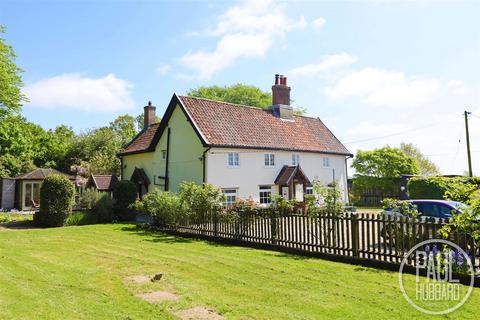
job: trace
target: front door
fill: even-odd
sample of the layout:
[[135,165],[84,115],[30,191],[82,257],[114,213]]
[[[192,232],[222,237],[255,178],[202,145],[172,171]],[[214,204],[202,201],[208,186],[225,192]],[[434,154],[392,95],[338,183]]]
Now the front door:
[[303,184],[295,184],[295,200],[299,202],[302,202],[304,200],[303,189]]
[[34,203],[38,205],[40,200],[40,182],[25,182],[24,194],[24,198],[23,209],[26,210],[32,210],[33,206],[33,202]]
[[283,186],[282,189],[282,197],[285,199],[289,200],[289,190],[288,186]]

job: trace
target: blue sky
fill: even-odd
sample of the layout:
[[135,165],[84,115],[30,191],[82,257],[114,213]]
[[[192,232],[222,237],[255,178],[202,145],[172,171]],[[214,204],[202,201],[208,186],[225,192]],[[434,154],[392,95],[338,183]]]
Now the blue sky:
[[[198,85],[248,83],[269,91],[276,72],[288,76],[295,105],[307,108],[308,114],[320,117],[351,151],[398,144],[402,141],[415,143],[447,174],[464,172],[467,167],[462,112],[467,108],[480,117],[480,18],[480,2],[390,1],[320,2],[271,2],[181,1],[115,2],[3,1],[0,5],[0,23],[7,27],[7,40],[16,50],[19,64],[24,70],[25,91],[32,101],[24,106],[23,113],[30,120],[48,128],[66,124],[79,131],[104,125],[119,115],[127,113],[138,115],[148,100],[152,100],[162,114],[173,92],[182,93]],[[472,116],[470,122],[475,173],[480,174],[480,118]]]

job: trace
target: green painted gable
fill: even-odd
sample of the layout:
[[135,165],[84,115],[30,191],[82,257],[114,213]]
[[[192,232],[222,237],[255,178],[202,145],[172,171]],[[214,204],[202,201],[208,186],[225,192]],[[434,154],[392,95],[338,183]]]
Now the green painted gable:
[[203,183],[203,166],[202,157],[205,149],[187,117],[179,105],[176,105],[171,113],[165,128],[162,133],[154,150],[153,151],[122,156],[123,162],[123,166],[122,179],[126,180],[130,179],[136,167],[144,170],[150,180],[148,191],[156,189],[165,190],[164,180],[160,178],[166,176],[167,160],[162,159],[162,150],[167,150],[167,139],[169,134],[168,172],[169,182],[168,190],[177,192],[180,184],[184,181],[192,181],[198,183]]

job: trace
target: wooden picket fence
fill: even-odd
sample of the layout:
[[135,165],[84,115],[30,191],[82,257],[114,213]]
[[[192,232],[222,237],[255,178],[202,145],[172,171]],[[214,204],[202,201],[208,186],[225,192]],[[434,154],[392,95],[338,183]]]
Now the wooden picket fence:
[[[377,214],[369,214],[345,213],[340,215],[324,214],[313,216],[288,212],[282,213],[272,209],[264,209],[236,214],[215,213],[184,217],[173,226],[167,226],[181,234],[206,236],[214,240],[221,240],[230,239],[252,244],[261,244],[273,246],[277,248],[290,248],[302,252],[325,254],[399,264],[405,255],[413,246],[427,239],[441,238],[438,231],[446,222],[438,219],[434,221],[421,221],[417,219],[387,217]],[[479,248],[475,247],[466,237],[454,233],[449,239],[463,248],[472,255],[475,267],[480,267],[479,260]],[[409,264],[413,265],[413,261],[409,260]]]

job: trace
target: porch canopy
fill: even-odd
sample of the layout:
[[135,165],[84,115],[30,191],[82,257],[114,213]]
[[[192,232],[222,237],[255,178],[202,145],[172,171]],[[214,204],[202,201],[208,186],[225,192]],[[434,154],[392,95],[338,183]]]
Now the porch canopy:
[[[290,199],[294,199],[299,198],[300,195],[303,201],[303,195],[305,194],[307,186],[312,186],[310,181],[301,168],[300,165],[292,166],[284,165],[280,172],[275,180],[275,184],[279,186],[279,194]],[[300,194],[296,194],[301,192],[301,196]]]
[[130,181],[134,182],[137,186],[137,191],[139,199],[142,199],[143,195],[147,193],[148,192],[148,188],[150,184],[150,181],[147,175],[144,170],[144,169],[136,167],[134,170],[130,179]]

